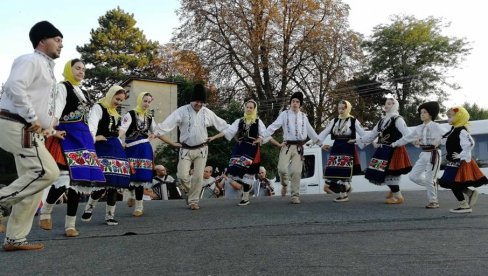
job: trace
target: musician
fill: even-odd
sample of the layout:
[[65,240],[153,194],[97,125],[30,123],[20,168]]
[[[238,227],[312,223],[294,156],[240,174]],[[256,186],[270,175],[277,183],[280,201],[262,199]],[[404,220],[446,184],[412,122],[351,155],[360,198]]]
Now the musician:
[[274,196],[275,194],[273,184],[266,176],[266,169],[262,166],[260,166],[258,174],[254,184],[254,195],[257,197]]
[[404,145],[408,143],[412,143],[422,149],[419,158],[416,162],[409,175],[409,179],[416,184],[426,187],[427,195],[429,202],[426,208],[431,209],[439,208],[437,193],[437,186],[435,184],[440,167],[441,151],[439,147],[443,135],[446,131],[441,128],[439,124],[434,121],[438,115],[440,108],[439,103],[434,101],[421,104],[418,108],[420,118],[423,123],[415,128],[413,132],[392,143],[392,147],[396,147]]
[[220,192],[218,188],[216,186],[216,179],[212,176],[213,172],[213,167],[211,166],[206,166],[204,169],[202,187],[201,198],[216,198],[217,196]]
[[153,178],[153,184],[152,188],[153,192],[158,196],[152,199],[160,199],[164,200],[173,199],[181,199],[181,192],[177,189],[175,179],[171,176],[167,174],[167,169],[162,165],[156,165],[155,168],[156,175]]

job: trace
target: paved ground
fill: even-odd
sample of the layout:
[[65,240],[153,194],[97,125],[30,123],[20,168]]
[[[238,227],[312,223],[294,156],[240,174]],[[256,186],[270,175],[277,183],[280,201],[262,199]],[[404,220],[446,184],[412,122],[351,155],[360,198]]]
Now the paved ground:
[[67,239],[63,235],[65,206],[59,206],[54,213],[54,228],[51,232],[38,229],[36,217],[30,239],[45,242],[45,250],[25,252],[0,252],[0,275],[133,275],[138,273],[146,275],[486,275],[488,270],[488,195],[482,195],[472,214],[450,214],[447,209],[457,206],[451,192],[440,191],[441,209],[425,210],[426,198],[425,191],[404,192],[406,203],[398,206],[383,205],[384,192],[352,193],[350,203],[334,203],[331,196],[318,195],[302,196],[302,205],[291,205],[288,198],[252,199],[250,206],[238,207],[235,201],[219,199],[208,200],[201,203],[202,210],[192,211],[184,207],[183,201],[154,201],[145,203],[145,217],[131,218],[131,211],[124,202],[120,202],[117,210],[118,226],[106,226],[103,222],[104,204],[99,205],[90,223],[77,222],[81,237]]

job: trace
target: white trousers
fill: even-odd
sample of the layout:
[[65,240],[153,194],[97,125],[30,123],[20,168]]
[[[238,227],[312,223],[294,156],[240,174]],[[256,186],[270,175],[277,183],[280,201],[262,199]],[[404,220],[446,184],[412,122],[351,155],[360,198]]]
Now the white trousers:
[[431,158],[433,153],[429,152],[421,152],[419,158],[413,167],[409,175],[409,179],[413,182],[419,185],[426,187],[427,191],[427,195],[429,202],[438,202],[437,192],[437,188],[435,184],[436,179],[440,168],[441,156],[441,151],[437,149],[438,157],[434,165],[431,162]]
[[8,186],[0,190],[0,202],[13,205],[11,214],[7,225],[7,229],[5,239],[7,240],[20,242],[25,240],[32,227],[33,219],[42,197],[44,189],[52,184],[58,177],[60,172],[55,161],[45,146],[43,137],[33,134],[32,139],[34,146],[30,148],[22,148],[21,139],[23,124],[3,119],[0,119],[0,147],[14,155],[18,178]]
[[[179,160],[177,168],[177,177],[179,182],[184,188],[188,193],[188,203],[198,203],[200,198],[200,194],[202,189],[203,175],[206,164],[208,151],[208,146],[204,146],[197,149],[180,149],[179,156]],[[190,175],[190,170],[193,163],[193,175]]]

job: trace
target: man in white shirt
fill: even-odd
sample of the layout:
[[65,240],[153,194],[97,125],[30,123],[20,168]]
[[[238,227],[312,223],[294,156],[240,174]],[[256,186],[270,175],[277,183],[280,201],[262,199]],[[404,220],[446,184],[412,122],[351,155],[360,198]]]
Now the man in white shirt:
[[[182,106],[169,115],[164,121],[156,126],[155,133],[162,141],[172,146],[180,148],[179,155],[179,160],[177,170],[177,178],[181,187],[187,196],[188,201],[191,210],[197,210],[200,208],[198,204],[202,187],[204,168],[206,164],[208,149],[207,143],[210,142],[207,131],[207,127],[213,126],[220,132],[225,130],[228,126],[227,122],[219,117],[212,111],[204,106],[206,99],[206,94],[205,89],[202,84],[197,84],[194,88],[190,104]],[[165,136],[176,127],[180,130],[179,142],[175,142]],[[194,169],[193,177],[190,177],[190,171],[192,164]]]
[[294,204],[300,204],[299,192],[301,175],[303,166],[303,144],[305,144],[307,137],[312,139],[315,143],[319,143],[317,134],[310,124],[306,114],[299,110],[303,103],[303,94],[300,92],[295,92],[290,99],[290,109],[282,112],[278,117],[267,129],[269,137],[279,128],[283,128],[283,142],[280,143],[271,138],[272,143],[281,148],[278,164],[278,172],[280,176],[282,188],[282,196],[286,196],[288,181],[291,185],[291,202]]
[[392,147],[396,147],[404,145],[408,143],[412,143],[422,149],[419,158],[409,174],[409,179],[416,184],[426,187],[427,191],[427,195],[429,202],[426,208],[431,209],[439,208],[436,183],[438,173],[440,168],[441,158],[441,151],[439,146],[443,136],[447,131],[442,129],[438,123],[434,122],[439,113],[440,107],[438,102],[427,102],[420,105],[418,108],[420,118],[423,123],[415,128],[411,133],[392,143]]
[[54,73],[54,59],[58,58],[63,47],[61,32],[50,23],[46,21],[42,21],[35,24],[29,32],[29,37],[35,50],[34,53],[24,55],[17,58],[13,63],[11,72],[4,86],[4,91],[0,99],[0,147],[14,155],[19,178],[8,186],[0,190],[0,217],[9,215],[5,211],[12,205],[12,210],[6,231],[3,247],[5,251],[41,249],[45,246],[41,243],[28,243],[26,237],[31,230],[33,218],[42,197],[42,191],[53,183],[59,177],[59,170],[53,158],[44,145],[44,135],[51,135],[55,133],[52,129],[54,121],[56,90],[57,85]]

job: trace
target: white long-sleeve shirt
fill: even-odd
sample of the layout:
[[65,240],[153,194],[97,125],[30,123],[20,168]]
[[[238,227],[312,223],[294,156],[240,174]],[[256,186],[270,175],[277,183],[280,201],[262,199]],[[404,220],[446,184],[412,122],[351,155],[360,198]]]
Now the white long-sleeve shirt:
[[55,63],[53,59],[41,52],[36,50],[34,53],[21,56],[14,60],[9,77],[3,87],[3,93],[0,100],[0,108],[19,115],[24,118],[27,122],[32,122],[39,120],[42,128],[46,129],[50,127],[53,121],[55,110],[55,100],[57,91],[56,86],[56,80],[53,72]]
[[460,133],[459,135],[460,141],[460,145],[462,149],[462,150],[459,154],[459,159],[467,161],[465,162],[470,162],[472,158],[472,150],[475,146],[475,142],[471,135],[467,131],[463,129]]
[[91,108],[88,121],[88,125],[92,136],[94,141],[96,141],[95,138],[98,128],[99,121],[100,121],[103,115],[103,111],[100,105],[98,104],[96,104]]
[[302,111],[294,112],[290,110],[286,110],[281,113],[278,117],[272,124],[268,126],[267,130],[267,135],[271,136],[277,130],[281,127],[283,128],[283,137],[284,141],[305,141],[308,137],[314,141],[318,141],[318,136],[317,134],[310,124],[308,119],[306,115]]
[[[385,128],[390,122],[393,117],[389,116],[388,118],[384,118],[381,126],[378,125],[381,121],[377,124],[375,126],[371,131],[367,132],[366,133],[365,135],[358,138],[357,141],[366,144],[372,143],[379,135],[380,133],[379,129],[385,129]],[[410,132],[403,118],[402,117],[398,117],[395,122],[395,126],[403,136],[407,136]]]
[[170,132],[176,127],[178,127],[180,131],[180,135],[179,142],[191,146],[196,146],[205,143],[208,138],[207,128],[211,126],[215,127],[218,131],[222,132],[229,126],[226,121],[217,116],[214,112],[203,106],[197,113],[190,104],[188,104],[179,108],[169,115],[163,122],[156,125],[155,134],[159,136],[168,134]]
[[[322,144],[329,134],[333,134],[339,136],[349,136],[352,134],[351,131],[351,120],[349,119],[338,119],[334,127],[334,121],[336,120],[331,120],[326,127],[318,136],[319,140]],[[355,126],[356,132],[359,136],[363,136],[367,133],[366,132],[357,119],[355,121]]]
[[395,147],[404,145],[408,143],[411,143],[417,140],[420,142],[420,145],[431,145],[438,146],[442,140],[442,136],[446,133],[438,123],[431,121],[426,124],[422,124],[415,127],[414,130],[407,135],[404,136],[400,139],[392,143],[392,146]]
[[[239,129],[239,123],[241,119],[236,119],[224,132],[225,138],[230,141],[232,139],[235,137]],[[263,120],[258,119],[258,135],[263,138],[266,137],[266,127],[262,121]]]

